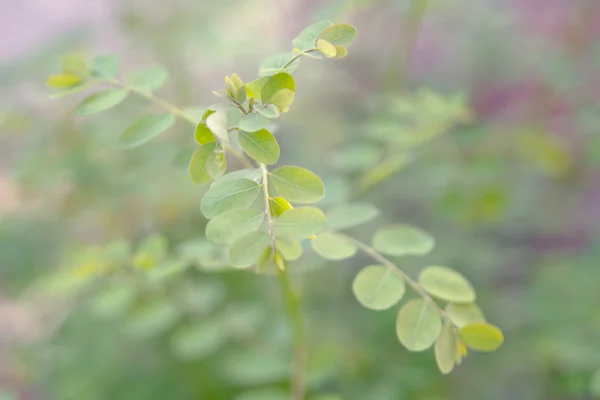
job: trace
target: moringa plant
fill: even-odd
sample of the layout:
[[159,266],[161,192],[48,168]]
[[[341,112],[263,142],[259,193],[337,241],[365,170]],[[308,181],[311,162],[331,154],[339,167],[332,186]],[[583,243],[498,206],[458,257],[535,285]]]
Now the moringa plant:
[[[374,219],[380,213],[374,206],[363,202],[336,205],[326,213],[314,205],[325,197],[325,185],[316,174],[301,166],[279,165],[280,147],[272,129],[273,122],[289,111],[295,97],[296,83],[292,74],[298,67],[302,57],[338,59],[345,58],[356,34],[354,26],[323,21],[309,26],[293,40],[293,52],[273,55],[261,64],[258,78],[245,82],[236,73],[225,78],[225,88],[214,93],[222,101],[197,114],[177,107],[153,94],[167,79],[164,69],[154,67],[131,73],[126,81],[117,79],[119,61],[113,56],[96,57],[88,64],[75,56],[64,59],[62,72],[48,78],[47,85],[57,91],[54,96],[66,95],[91,87],[106,86],[87,97],[76,107],[76,114],[83,115],[98,113],[117,105],[131,95],[139,96],[163,108],[165,112],[145,115],[134,122],[121,134],[120,141],[125,149],[140,146],[170,128],[178,118],[192,125],[196,147],[189,161],[189,176],[194,184],[208,186],[200,202],[201,213],[208,219],[205,232],[206,238],[226,251],[228,265],[237,269],[278,276],[283,293],[294,341],[294,350],[291,377],[293,399],[304,399],[307,346],[300,304],[289,275],[289,264],[301,257],[307,240],[317,254],[328,260],[345,260],[361,252],[373,260],[373,264],[365,267],[354,278],[352,290],[359,303],[371,310],[385,310],[397,305],[405,295],[407,284],[418,296],[407,301],[397,312],[396,333],[401,344],[410,351],[419,352],[434,347],[435,360],[440,371],[446,375],[463,361],[468,348],[477,351],[494,351],[502,344],[503,336],[499,329],[486,321],[482,312],[476,304],[476,294],[471,284],[458,272],[445,266],[426,266],[415,280],[388,257],[423,256],[434,249],[434,238],[418,228],[404,224],[393,224],[381,227],[368,245],[344,232]],[[151,253],[141,251],[129,262],[140,270],[153,270],[155,263]],[[391,152],[385,162],[391,165],[399,164]],[[168,273],[180,271],[181,266],[174,265]],[[243,168],[231,168],[230,163]]]

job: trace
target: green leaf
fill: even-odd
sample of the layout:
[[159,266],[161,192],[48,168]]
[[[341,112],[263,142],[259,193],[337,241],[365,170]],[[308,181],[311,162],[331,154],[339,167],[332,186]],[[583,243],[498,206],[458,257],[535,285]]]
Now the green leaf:
[[318,233],[325,227],[325,215],[320,209],[313,207],[298,207],[285,212],[275,221],[274,228],[277,235],[288,235],[300,239],[305,238]]
[[100,82],[96,80],[90,80],[83,83],[78,84],[53,93],[48,97],[52,99],[63,97],[72,94],[91,87],[96,85]]
[[592,378],[590,384],[590,392],[592,396],[595,396],[600,398],[600,369],[597,369],[592,376]]
[[313,249],[324,258],[330,260],[341,260],[353,257],[357,251],[357,247],[345,237],[338,234],[327,232],[325,232],[320,234],[314,239],[311,242]]
[[327,41],[335,45],[343,46],[347,47],[352,43],[356,36],[356,29],[352,25],[346,24],[335,24],[326,28],[318,35],[317,40],[322,39]]
[[87,115],[97,113],[106,110],[119,104],[126,98],[128,94],[126,90],[118,89],[113,89],[111,90],[105,90],[93,94],[84,99],[77,107],[76,112],[80,115]]
[[353,282],[352,290],[356,298],[364,307],[375,310],[384,310],[393,306],[399,302],[405,293],[405,283],[403,278],[395,271],[384,266],[376,265],[372,265],[364,268],[357,274]]
[[187,269],[189,265],[182,260],[172,259],[160,263],[151,269],[147,271],[146,275],[149,281],[157,283],[161,282],[179,275]]
[[453,324],[460,328],[472,323],[479,322],[485,322],[485,318],[480,308],[475,304],[455,304],[451,303],[446,306],[445,311],[448,317],[449,317]]
[[346,229],[360,225],[370,221],[378,216],[379,210],[374,205],[367,203],[355,203],[353,204],[348,204],[336,206],[327,212],[327,218],[328,226],[334,229],[339,230]]
[[206,170],[212,179],[216,179],[223,175],[226,171],[227,166],[226,162],[225,155],[222,149],[216,150],[211,154],[208,157],[206,165]]
[[231,172],[228,173],[213,182],[211,186],[215,186],[225,182],[232,179],[248,179],[252,180],[256,182],[260,182],[262,178],[262,173],[260,169],[256,168],[246,168],[248,169],[243,169]]
[[143,306],[137,310],[127,323],[126,328],[129,334],[136,337],[145,338],[153,337],[163,333],[175,324],[179,317],[179,312],[176,307],[169,303],[162,301],[158,301]]
[[215,243],[220,244],[230,244],[239,237],[259,229],[264,219],[264,213],[254,209],[237,209],[228,211],[215,217],[209,221],[206,227],[206,237]]
[[285,68],[284,67],[287,63],[295,57],[295,54],[290,52],[291,53],[284,53],[276,54],[268,58],[260,65],[259,69],[259,73],[260,77],[273,75],[282,72],[288,73],[292,73],[298,67],[299,63],[299,59],[297,59]]
[[295,92],[295,82],[292,76],[287,73],[277,73],[269,78],[264,85],[261,91],[261,98],[263,104],[268,104],[273,103],[274,96],[280,91],[284,89],[292,90],[290,91]]
[[204,144],[208,143],[215,142],[216,140],[211,130],[207,126],[205,122],[199,122],[195,130],[194,135],[195,141],[199,144]]
[[156,90],[162,86],[168,77],[168,72],[163,67],[157,66],[147,68],[132,72],[128,78],[129,85],[138,90],[148,92]]
[[206,125],[210,130],[218,139],[227,143],[229,139],[228,138],[228,122],[227,113],[220,111],[218,111],[209,115],[206,120]]
[[303,250],[300,241],[289,236],[281,235],[277,236],[275,242],[277,250],[280,252],[282,257],[286,260],[292,261],[300,258],[302,254]]
[[294,99],[295,96],[293,91],[289,89],[282,89],[273,96],[272,103],[278,107],[281,113],[287,112]]
[[326,40],[322,39],[318,39],[317,42],[317,47],[326,57],[331,58],[335,57],[337,53],[336,46]]
[[133,147],[138,146],[152,139],[172,126],[175,122],[175,117],[171,114],[150,114],[142,117],[127,128],[120,137],[119,142],[126,147]]
[[283,271],[285,268],[285,264],[278,252],[274,252],[270,244],[264,248],[259,257],[256,265],[257,267],[257,272],[262,273],[273,273],[278,270]]
[[440,334],[435,343],[434,349],[436,362],[439,369],[442,374],[448,374],[454,369],[457,350],[456,345],[457,345],[455,336],[453,331],[453,327],[449,323],[444,323]]
[[325,190],[324,185],[320,178],[309,170],[295,166],[283,166],[275,170],[270,174],[269,178],[277,193],[291,202],[300,203],[315,203],[321,200],[325,194]]
[[424,255],[430,252],[434,246],[434,239],[428,234],[414,227],[407,225],[396,225],[382,228],[376,232],[373,238],[373,247],[378,251],[393,256],[416,255]]
[[62,73],[60,74],[56,74],[49,77],[46,81],[47,87],[52,88],[60,89],[73,87],[77,85],[81,82],[81,78],[77,75],[70,73]]
[[459,336],[463,343],[469,348],[482,352],[493,351],[500,347],[504,340],[502,332],[496,326],[483,322],[479,322],[477,323],[469,324],[459,329]]
[[201,201],[201,210],[204,216],[210,219],[215,216],[229,210],[249,207],[257,198],[260,190],[259,185],[254,181],[247,179],[231,179],[210,188],[205,194]]
[[110,318],[124,315],[129,309],[135,297],[135,293],[131,285],[115,283],[108,286],[97,295],[93,301],[92,306],[94,313],[102,317],[106,317]]
[[219,349],[224,343],[226,338],[220,325],[215,323],[209,323],[205,321],[201,323],[190,324],[178,329],[171,338],[171,348],[176,357],[181,360],[185,361],[205,358],[211,355]]
[[98,56],[93,59],[91,69],[94,76],[106,79],[110,79],[114,78],[117,74],[119,69],[119,61],[117,57],[112,55],[101,55],[103,56]]
[[256,231],[247,234],[237,239],[231,246],[229,250],[229,260],[232,266],[236,268],[248,268],[256,264],[265,247],[269,245],[270,241],[269,235],[262,231]]
[[238,136],[238,141],[241,147],[248,156],[257,161],[264,164],[269,165],[275,164],[278,160],[280,155],[280,151],[279,144],[271,133],[267,129],[262,129],[255,132],[247,132],[243,130],[240,130]]
[[400,341],[408,350],[416,352],[425,350],[433,345],[441,331],[442,325],[441,318],[436,310],[431,304],[420,299],[412,299],[401,308],[398,314],[396,324],[396,329],[397,335]]
[[311,49],[315,48],[316,44],[317,38],[322,31],[333,24],[329,21],[320,21],[310,25],[301,32],[293,41],[293,46],[304,52]]
[[62,60],[62,72],[74,74],[80,76],[86,76],[90,73],[83,55],[76,53],[65,55]]
[[209,182],[213,179],[212,178],[207,169],[208,160],[213,156],[216,145],[216,143],[207,143],[200,146],[193,154],[189,163],[189,176],[194,184],[201,184]]
[[261,92],[264,85],[270,77],[266,76],[263,76],[251,82],[245,84],[244,86],[246,90],[246,94],[247,98],[254,98],[260,101],[261,99]]
[[287,200],[281,196],[276,196],[276,197],[269,199],[269,205],[271,213],[273,216],[277,217],[284,213],[284,212],[293,208]]
[[348,50],[346,47],[338,45],[335,45],[336,53],[336,55],[332,58],[336,59],[340,59],[346,57],[348,54]]
[[263,105],[259,104],[255,104],[254,109],[259,113],[265,117],[271,119],[276,118],[280,116],[280,111],[278,107],[276,105],[272,104]]
[[440,266],[431,266],[424,269],[421,273],[419,279],[419,284],[431,295],[446,301],[457,303],[472,303],[475,299],[476,295],[474,290],[470,283],[459,273],[449,268]]
[[244,131],[250,132],[254,132],[260,130],[264,128],[269,124],[270,120],[266,117],[261,114],[257,113],[251,113],[246,115],[245,115],[240,119],[239,124],[239,128]]

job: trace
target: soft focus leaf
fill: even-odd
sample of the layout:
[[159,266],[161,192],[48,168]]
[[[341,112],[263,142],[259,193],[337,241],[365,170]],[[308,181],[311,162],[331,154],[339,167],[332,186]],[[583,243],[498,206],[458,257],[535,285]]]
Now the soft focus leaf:
[[294,58],[295,54],[290,52],[291,53],[284,53],[276,54],[268,58],[260,65],[259,70],[259,74],[261,77],[268,76],[283,72],[290,74],[298,67],[299,63],[299,59],[297,59],[286,67],[283,67],[288,64],[288,62]]
[[324,185],[320,178],[309,170],[295,166],[283,166],[275,170],[270,174],[269,178],[277,193],[285,198],[289,201],[295,203],[313,203],[317,202],[323,198],[325,194],[325,190]]
[[95,297],[92,304],[93,311],[98,315],[104,317],[115,317],[124,315],[129,309],[135,297],[134,289],[128,285],[115,283],[108,286]]
[[206,227],[206,237],[215,243],[220,244],[228,244],[234,241],[239,237],[259,229],[264,219],[264,213],[254,209],[235,209],[218,215],[209,221]]
[[93,58],[91,65],[92,75],[102,78],[107,79],[113,79],[117,74],[119,70],[119,61],[117,57],[113,55],[101,55]]
[[196,184],[203,184],[211,181],[212,179],[207,169],[207,164],[209,159],[214,153],[216,143],[207,143],[200,146],[193,154],[189,162],[189,175],[192,181]]
[[269,235],[262,231],[255,231],[240,237],[232,244],[229,250],[229,260],[232,266],[236,268],[247,268],[256,265],[259,258],[265,247],[269,246],[270,240]]
[[81,54],[77,53],[74,53],[64,56],[61,62],[62,66],[62,72],[78,75],[82,77],[89,74],[89,69],[86,62],[84,58]]
[[152,139],[172,126],[175,122],[175,117],[171,114],[153,114],[142,117],[131,125],[124,131],[119,140],[121,144],[127,147],[133,147],[138,146]]
[[214,152],[208,156],[206,166],[206,170],[212,179],[216,179],[223,175],[226,171],[227,166],[226,162],[225,155],[222,149]]
[[280,90],[275,94],[271,100],[273,104],[277,106],[281,113],[287,112],[295,97],[294,92],[289,89],[285,88]]
[[356,246],[350,241],[343,236],[334,233],[326,232],[320,234],[310,242],[316,253],[329,260],[341,260],[353,257],[356,254],[357,250]]
[[333,24],[329,21],[320,21],[310,25],[301,32],[292,42],[294,46],[303,52],[315,48],[316,44],[317,38],[322,31]]
[[454,369],[456,353],[456,338],[454,334],[452,326],[448,323],[444,323],[440,334],[435,343],[435,347],[434,348],[436,363],[439,369],[442,374],[448,374]]
[[299,240],[285,235],[278,235],[275,241],[277,250],[281,253],[282,257],[286,260],[292,261],[300,258],[302,254],[303,250],[301,244]]
[[97,113],[106,110],[119,104],[127,97],[127,91],[120,89],[112,89],[98,92],[91,95],[84,99],[77,107],[76,112],[80,115],[87,115]]
[[347,47],[352,43],[356,36],[356,29],[352,25],[346,24],[335,24],[324,29],[318,36],[317,40],[322,39],[327,41],[335,45]]
[[355,203],[351,204],[348,204],[336,206],[327,212],[327,222],[330,227],[337,230],[342,230],[357,226],[368,222],[378,216],[379,210],[374,205],[367,203]]
[[287,200],[281,196],[276,196],[276,197],[269,199],[270,211],[273,216],[277,217],[284,213],[284,212],[293,208],[291,204]]
[[130,318],[126,327],[128,333],[136,337],[145,338],[153,337],[163,333],[174,325],[177,321],[179,317],[179,312],[171,303],[161,301],[147,304],[138,309]]
[[479,322],[486,322],[482,311],[477,305],[473,304],[455,304],[451,303],[446,306],[445,311],[448,317],[449,317],[453,324],[460,328],[472,323]]
[[239,122],[239,126],[240,130],[250,132],[254,132],[260,130],[264,128],[269,124],[270,120],[266,117],[261,114],[257,113],[249,113],[251,114],[244,115]]
[[186,361],[204,358],[211,355],[218,350],[225,341],[225,337],[220,326],[213,322],[203,321],[202,323],[188,324],[178,329],[171,338],[171,348],[178,359]]
[[227,113],[220,111],[218,111],[209,115],[206,120],[206,125],[210,130],[218,139],[223,141],[227,143],[229,141],[228,136],[228,122]]
[[256,182],[248,179],[233,179],[222,182],[221,184],[213,186],[207,191],[201,201],[201,210],[204,216],[210,219],[215,216],[229,210],[249,207],[255,201],[258,196],[260,189]]
[[274,228],[277,235],[287,235],[300,239],[305,238],[318,233],[325,227],[325,215],[320,209],[313,207],[299,207],[287,211],[284,213],[275,221]]
[[397,304],[403,296],[405,292],[405,283],[403,278],[393,270],[384,266],[376,265],[364,267],[356,276],[353,282],[352,289],[354,294],[357,299],[364,307],[375,310],[385,310]]
[[477,323],[469,324],[459,329],[459,336],[463,343],[469,348],[474,350],[486,352],[487,351],[493,351],[500,347],[504,339],[501,331],[496,326],[483,322],[479,322]]
[[417,352],[425,350],[433,345],[441,331],[442,325],[441,318],[436,310],[431,304],[420,299],[412,299],[401,308],[398,314],[396,324],[396,329],[397,335],[400,341],[408,350]]
[[70,73],[60,73],[62,74],[57,74],[49,77],[46,81],[47,87],[52,88],[60,89],[73,87],[77,85],[81,82],[81,78],[77,75]]
[[261,101],[261,92],[263,87],[269,78],[269,76],[263,76],[251,82],[245,84],[244,86],[246,90],[246,94],[248,98],[254,98]]
[[149,92],[156,90],[162,86],[168,77],[168,72],[162,67],[158,66],[154,66],[132,72],[128,77],[128,81],[129,85],[138,90]]
[[322,39],[318,39],[320,40],[317,40],[317,48],[327,57],[331,58],[335,57],[337,53],[336,46],[326,40]]
[[377,231],[373,238],[373,247],[377,250],[383,253],[394,256],[415,255],[424,255],[430,252],[434,246],[434,239],[428,234],[418,229],[408,225],[397,225],[382,228]]
[[275,95],[280,91],[284,89],[287,89],[293,92],[295,91],[295,82],[292,76],[287,73],[277,73],[269,78],[265,83],[261,91],[261,97],[263,104],[268,104],[272,103],[275,104],[273,100]]
[[279,160],[280,152],[279,144],[271,133],[267,129],[262,129],[255,132],[247,132],[243,130],[239,130],[238,141],[240,146],[248,156],[257,161],[264,164],[269,165],[275,164]]
[[336,53],[336,55],[332,58],[336,59],[340,59],[346,57],[348,54],[348,50],[346,47],[338,45],[335,45]]
[[204,144],[208,143],[215,142],[216,140],[211,130],[207,126],[205,122],[199,122],[196,128],[194,133],[194,137],[195,141],[199,144]]
[[476,296],[472,286],[461,274],[449,268],[440,266],[431,266],[424,269],[421,273],[419,279],[419,283],[423,289],[432,295],[443,300],[455,303],[470,303],[474,301]]

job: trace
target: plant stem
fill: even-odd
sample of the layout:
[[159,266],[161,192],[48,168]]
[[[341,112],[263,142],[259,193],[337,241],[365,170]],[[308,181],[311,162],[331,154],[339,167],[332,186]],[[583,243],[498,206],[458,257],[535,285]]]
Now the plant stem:
[[[302,56],[302,54],[296,54],[296,55],[282,67],[281,68],[282,70],[290,66],[291,64]],[[310,49],[304,52],[305,53],[309,53],[318,51],[318,49],[314,48],[315,49]]]
[[262,163],[259,164],[262,174],[263,179],[262,180],[262,185],[264,197],[265,211],[267,219],[268,229],[268,233],[270,238],[272,251],[274,255],[275,249],[275,236],[273,231],[272,222],[272,217],[271,213],[270,208],[268,185],[268,171],[266,165]]

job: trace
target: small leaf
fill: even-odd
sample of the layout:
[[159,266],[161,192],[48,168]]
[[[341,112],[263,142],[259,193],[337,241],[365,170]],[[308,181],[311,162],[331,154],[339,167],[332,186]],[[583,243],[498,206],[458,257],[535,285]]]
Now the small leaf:
[[273,96],[272,103],[278,107],[281,113],[287,112],[294,99],[295,96],[293,91],[289,89],[282,89]]
[[209,117],[208,116],[216,112],[216,110],[209,108],[205,110],[202,115],[201,118],[202,121],[207,121],[205,120]]
[[368,222],[378,216],[379,210],[374,205],[367,203],[356,203],[352,204],[340,205],[333,208],[327,212],[327,219],[328,225],[334,229],[339,230],[347,229]]
[[285,212],[275,221],[274,228],[277,235],[288,235],[300,239],[305,238],[318,233],[325,227],[325,215],[320,209],[313,207],[298,207]]
[[269,244],[261,253],[258,259],[256,266],[259,273],[271,273],[277,270],[285,270],[285,265],[281,257],[278,253],[273,251],[272,247]]
[[260,105],[262,104],[254,104],[254,109],[259,113],[265,117],[271,119],[276,118],[280,116],[280,111],[278,107],[274,104]]
[[111,284],[99,293],[94,299],[92,305],[93,310],[98,316],[109,318],[124,315],[129,309],[135,297],[135,293],[133,288],[124,284]]
[[152,139],[172,126],[175,122],[175,117],[171,114],[153,114],[147,115],[135,122],[124,131],[119,140],[121,144],[127,147],[134,147],[142,144]]
[[119,104],[127,97],[127,91],[120,89],[115,89],[111,90],[105,90],[93,94],[84,99],[77,107],[76,114],[83,115],[87,115],[97,113],[106,110]]
[[92,61],[92,75],[102,78],[106,79],[110,79],[114,78],[117,74],[119,69],[119,61],[117,57],[112,55],[104,55],[95,57]]
[[254,209],[237,209],[228,211],[217,216],[210,220],[206,227],[206,237],[215,243],[220,244],[230,244],[239,237],[259,229],[264,219],[264,213]]
[[214,150],[216,146],[216,142],[203,144],[194,152],[189,163],[189,175],[193,183],[198,184],[209,183],[212,179],[207,169],[208,158],[214,154]]
[[275,164],[278,160],[280,155],[280,150],[279,145],[273,135],[267,129],[262,129],[255,132],[247,132],[243,130],[240,130],[238,136],[238,141],[241,147],[248,156],[257,161],[264,164],[269,165]]
[[284,212],[293,208],[291,204],[287,200],[281,196],[276,196],[276,197],[269,199],[269,203],[271,214],[276,217],[277,217],[284,213]]
[[338,45],[335,45],[336,53],[335,57],[332,58],[336,59],[340,59],[346,57],[348,54],[348,50],[346,47]]
[[280,91],[284,89],[292,90],[290,91],[295,92],[295,82],[292,76],[287,73],[277,73],[269,78],[265,83],[261,91],[261,98],[263,104],[267,104],[274,103],[273,100],[274,96]]
[[128,322],[126,328],[128,333],[136,337],[145,338],[153,337],[163,333],[176,323],[179,317],[179,312],[176,307],[169,303],[162,301],[145,305],[138,309]]
[[218,139],[228,143],[228,124],[227,113],[220,111],[218,111],[209,115],[206,120],[206,125],[210,130]]
[[455,363],[457,342],[453,331],[453,327],[449,323],[444,323],[440,335],[436,340],[434,349],[436,362],[437,365],[442,374],[448,374],[454,369]]
[[408,225],[396,225],[382,228],[376,232],[373,238],[373,246],[376,250],[386,254],[394,256],[413,255],[424,255],[430,252],[434,246],[434,239],[428,234],[418,229]]
[[208,157],[206,165],[206,170],[212,179],[216,179],[222,176],[226,172],[227,166],[226,162],[225,155],[222,149],[216,150],[211,154]]
[[419,279],[419,283],[423,289],[432,295],[443,300],[455,303],[472,303],[476,296],[472,286],[461,274],[449,268],[440,266],[431,266],[424,269],[421,273]]
[[52,88],[60,89],[73,87],[77,85],[81,82],[81,78],[77,75],[70,73],[60,73],[62,74],[51,75],[46,81],[47,87]]
[[207,126],[204,122],[199,122],[195,130],[194,135],[195,141],[199,144],[204,144],[208,143],[215,142],[216,140],[211,130]]
[[291,53],[284,53],[276,54],[268,58],[260,65],[259,69],[259,73],[260,77],[272,75],[282,72],[288,73],[292,73],[298,67],[299,63],[299,59],[297,59],[291,63],[291,64],[284,68],[287,63],[295,57],[295,54],[290,52]]
[[229,250],[229,260],[232,266],[236,268],[245,268],[250,267],[256,264],[265,247],[269,245],[270,241],[269,235],[262,231],[256,231],[247,234],[237,239],[232,245]]
[[225,79],[225,83],[227,92],[229,93],[231,97],[236,98],[237,94],[237,90],[233,82],[230,77],[226,76]]
[[484,322],[480,322],[467,325],[459,329],[459,334],[460,338],[465,345],[471,349],[484,352],[493,351],[500,347],[504,340],[502,332],[495,326]]
[[303,250],[300,241],[289,236],[281,235],[276,237],[275,241],[276,247],[278,251],[285,260],[293,261],[298,259],[301,257]]
[[205,321],[202,323],[190,324],[178,329],[171,338],[171,348],[178,359],[185,361],[205,358],[217,351],[225,341],[226,337],[223,334],[222,327],[215,323],[208,323]]
[[321,200],[325,194],[325,190],[324,185],[320,178],[309,170],[295,166],[283,166],[275,170],[270,174],[269,178],[278,194],[282,196],[291,202],[300,203],[315,203]]
[[64,89],[53,93],[48,97],[52,99],[63,97],[80,91],[98,84],[100,82],[96,80],[90,80],[83,83],[73,86]]
[[248,169],[243,169],[231,172],[228,173],[213,182],[211,186],[215,186],[225,182],[232,179],[248,179],[252,180],[256,182],[260,182],[262,178],[262,173],[260,169],[254,168],[246,168]]
[[236,91],[238,91],[242,88],[244,84],[242,80],[236,73],[232,74],[231,79],[234,85]]
[[433,345],[440,333],[442,326],[441,317],[432,305],[420,299],[412,299],[401,308],[398,314],[396,324],[396,329],[397,335],[400,341],[408,350],[416,352],[425,350]]
[[215,216],[229,210],[249,207],[255,201],[258,196],[260,188],[256,182],[248,179],[231,179],[210,188],[205,194],[201,201],[201,210],[204,216],[210,219]]
[[161,87],[168,77],[168,72],[162,67],[158,66],[154,66],[132,72],[128,78],[129,85],[140,91],[151,92]]
[[445,311],[447,316],[449,317],[453,324],[460,328],[472,323],[479,322],[485,322],[485,319],[483,313],[479,307],[475,304],[455,304],[451,303],[446,306]]
[[318,36],[317,40],[322,39],[327,41],[335,45],[343,46],[348,47],[356,37],[356,29],[352,25],[346,24],[335,24],[324,29]]
[[239,128],[244,131],[250,132],[254,132],[260,130],[264,128],[269,124],[270,120],[266,117],[261,114],[257,113],[251,113],[246,115],[245,115],[240,119],[239,124]]
[[62,60],[62,71],[66,73],[74,74],[82,77],[89,75],[89,70],[86,63],[85,59],[82,55],[77,53],[65,55]]
[[329,21],[320,21],[310,25],[301,32],[293,41],[292,44],[302,52],[315,48],[316,44],[317,38],[322,31],[333,24]]
[[325,232],[320,234],[314,239],[311,242],[313,249],[324,258],[330,260],[341,260],[353,257],[357,251],[357,247],[350,241],[343,236],[333,233]]
[[354,294],[357,299],[364,307],[375,310],[384,310],[393,306],[399,302],[405,293],[405,283],[403,278],[393,270],[384,266],[374,265],[364,268],[357,274],[353,282],[352,289]]
[[320,38],[317,42],[317,48],[327,57],[331,58],[335,57],[337,53],[336,46],[326,40]]
[[254,98],[260,101],[261,99],[261,92],[264,85],[270,77],[265,76],[257,79],[244,85],[246,92],[247,98]]

